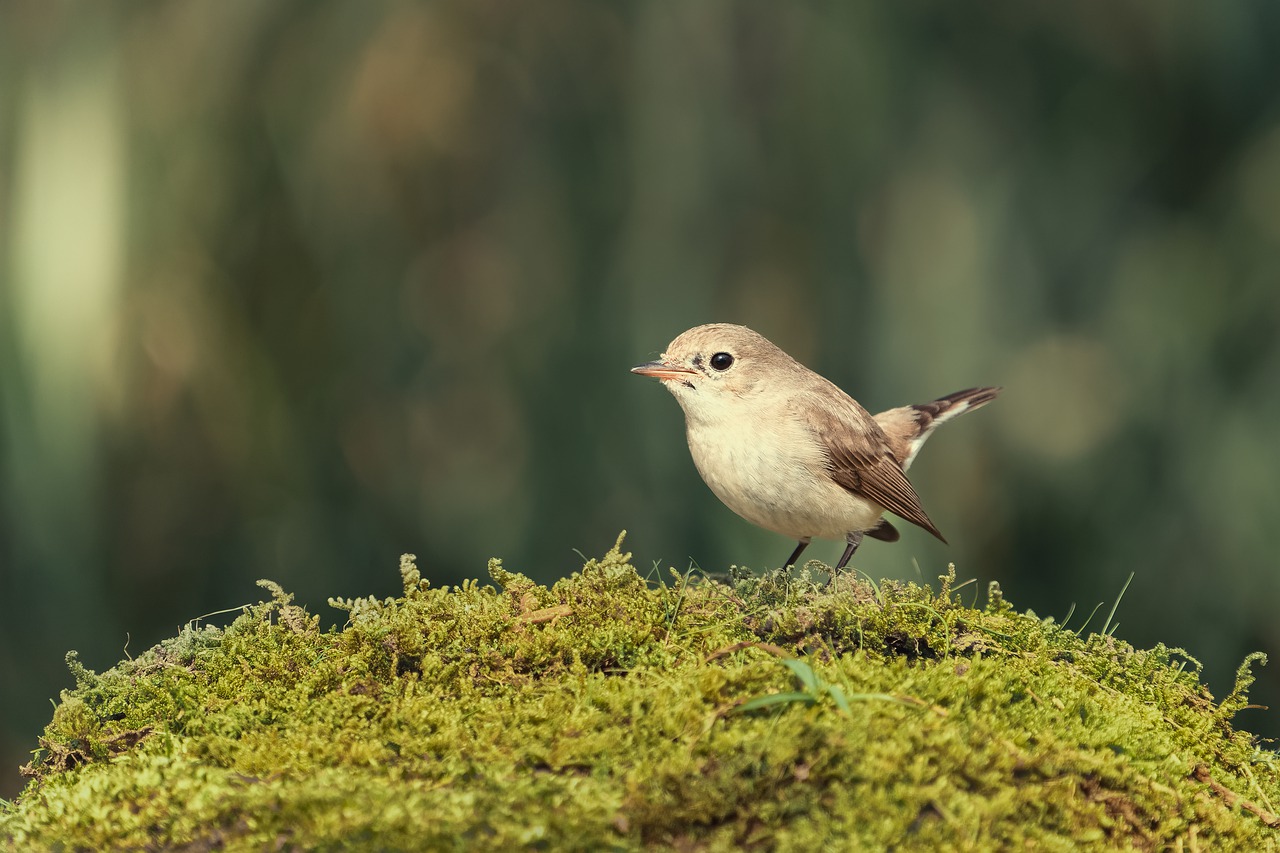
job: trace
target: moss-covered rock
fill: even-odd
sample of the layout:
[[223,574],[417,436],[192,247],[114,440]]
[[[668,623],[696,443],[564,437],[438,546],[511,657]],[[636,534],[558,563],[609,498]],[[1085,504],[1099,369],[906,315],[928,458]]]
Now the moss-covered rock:
[[1104,631],[1087,636],[1011,608],[993,587],[984,610],[963,606],[949,573],[936,593],[920,584],[866,583],[847,573],[821,585],[806,570],[716,581],[679,575],[654,585],[638,575],[619,546],[548,589],[490,562],[497,589],[475,584],[433,590],[407,557],[402,563],[404,597],[330,602],[350,614],[345,627],[327,632],[280,589],[225,628],[189,626],[178,636],[99,675],[70,660],[78,686],[62,695],[20,799],[0,808],[0,839],[19,849],[554,849],[954,849],[1277,849],[1280,760],[1230,723],[1246,704],[1252,658],[1241,667],[1235,691],[1216,705],[1201,683],[1196,661],[1174,649],[1135,650]]

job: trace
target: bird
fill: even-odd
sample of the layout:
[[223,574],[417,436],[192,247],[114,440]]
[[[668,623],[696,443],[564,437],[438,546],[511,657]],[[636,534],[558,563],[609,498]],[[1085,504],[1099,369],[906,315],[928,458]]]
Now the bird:
[[804,366],[758,332],[741,325],[715,323],[693,327],[675,338],[658,360],[632,367],[632,373],[658,379],[676,399],[685,414],[687,442],[696,468],[713,493],[733,512],[755,525],[798,541],[783,567],[793,566],[813,539],[844,539],[846,546],[835,568],[844,569],[865,537],[895,543],[901,534],[884,515],[886,511],[922,528],[946,544],[946,540],[925,511],[905,474],[925,441],[939,425],[995,400],[1001,387],[974,387],[926,403],[893,408],[874,416],[834,383]]

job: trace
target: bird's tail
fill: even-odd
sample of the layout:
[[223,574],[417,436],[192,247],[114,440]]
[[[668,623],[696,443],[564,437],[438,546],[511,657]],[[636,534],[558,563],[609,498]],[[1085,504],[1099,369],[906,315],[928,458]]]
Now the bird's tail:
[[875,415],[875,419],[888,437],[895,457],[904,470],[909,467],[921,447],[936,427],[957,416],[980,407],[995,399],[1002,389],[998,387],[982,387],[962,390],[926,403],[896,408]]

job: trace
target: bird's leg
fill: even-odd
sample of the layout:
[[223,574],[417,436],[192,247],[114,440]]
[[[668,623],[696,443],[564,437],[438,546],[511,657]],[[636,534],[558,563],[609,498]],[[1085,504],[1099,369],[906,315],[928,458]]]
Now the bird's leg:
[[799,541],[798,545],[784,564],[783,569],[795,565],[797,560],[810,543],[810,539],[806,538]]
[[837,571],[846,567],[851,558],[863,539],[863,532],[858,531],[847,534],[847,546],[835,567]]

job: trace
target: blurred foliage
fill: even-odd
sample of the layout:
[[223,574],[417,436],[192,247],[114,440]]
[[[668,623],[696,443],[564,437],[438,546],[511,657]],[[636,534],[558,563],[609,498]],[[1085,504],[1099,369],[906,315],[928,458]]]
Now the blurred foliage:
[[[917,535],[859,551],[859,567],[875,575],[931,576],[948,560],[1048,615],[1113,597],[1131,570],[1138,574],[1121,610],[1121,637],[1188,648],[1220,696],[1246,651],[1280,649],[1280,575],[1271,534],[1280,515],[1280,285],[1280,9],[1269,3],[924,4],[329,2],[13,3],[0,6],[0,592],[8,608],[0,633],[0,792],[12,792],[50,698],[69,682],[61,657],[74,647],[95,667],[152,644],[195,615],[255,600],[254,578],[274,577],[315,607],[328,597],[392,593],[397,555],[414,550],[437,585],[480,574],[489,555],[517,558],[545,581],[567,574],[625,525],[639,554],[673,566],[776,565],[792,546],[735,518],[700,483],[684,448],[679,409],[659,387],[626,374],[686,327],[713,320],[749,324],[877,410],[983,383],[1007,386],[998,403],[934,438],[911,474],[951,549]],[[1280,677],[1262,671],[1255,699],[1280,706]],[[1280,735],[1276,711],[1242,715],[1243,727]]]

